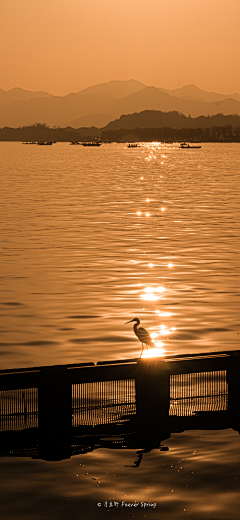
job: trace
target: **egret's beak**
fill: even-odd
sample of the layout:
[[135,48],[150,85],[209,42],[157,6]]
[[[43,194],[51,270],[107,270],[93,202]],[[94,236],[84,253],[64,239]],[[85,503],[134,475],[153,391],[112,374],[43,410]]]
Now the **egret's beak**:
[[125,323],[126,324],[130,323],[131,322],[135,320],[133,319],[131,320],[130,321]]

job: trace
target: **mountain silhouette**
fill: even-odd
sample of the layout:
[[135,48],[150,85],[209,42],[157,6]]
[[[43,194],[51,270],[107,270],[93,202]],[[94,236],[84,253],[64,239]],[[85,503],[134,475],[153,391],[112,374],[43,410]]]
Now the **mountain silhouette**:
[[91,114],[93,115],[89,115],[83,116],[72,121],[69,121],[67,125],[63,126],[68,126],[73,128],[90,127],[94,127],[92,126],[99,128],[105,127],[107,124],[113,120],[113,116],[112,116],[108,114]]
[[8,90],[10,91],[5,91],[2,89],[0,89],[0,107],[1,107],[10,103],[13,101],[19,100],[23,100],[28,101],[31,99],[38,98],[53,97],[52,95],[42,91],[31,92],[20,88],[15,87],[15,88]]
[[102,113],[112,102],[112,98],[107,98],[92,94],[85,94],[81,95],[75,94],[69,94],[65,97],[55,96],[47,98],[38,98],[27,101],[17,100],[5,106],[0,108],[0,127],[11,126],[15,127],[37,123],[35,122],[45,123],[51,126],[57,125],[62,126],[69,126],[69,122],[79,117],[87,116],[98,112]]
[[107,96],[115,98],[119,98],[127,96],[141,90],[147,86],[138,81],[134,80],[122,81],[116,80],[96,85],[86,88],[76,93],[80,94],[94,94]]
[[34,124],[38,122],[53,126],[69,127],[94,126],[100,128],[123,115],[138,113],[148,110],[165,112],[176,111],[191,117],[214,115],[221,113],[226,115],[233,114],[240,114],[240,94],[225,95],[204,91],[193,85],[189,85],[172,91],[145,85],[135,80],[113,81],[92,86],[75,93],[71,93],[65,96],[56,96],[43,92],[32,92],[17,88],[6,91],[0,89],[0,127],[15,127]]
[[115,131],[122,129],[130,130],[141,128],[173,128],[177,129],[188,128],[208,128],[216,126],[218,127],[231,126],[234,128],[240,126],[240,115],[226,115],[220,114],[209,117],[205,116],[199,116],[195,118],[189,118],[182,114],[175,111],[166,112],[147,110],[139,113],[135,113],[130,115],[123,115],[118,119],[109,123],[103,130],[106,131],[110,130]]
[[174,97],[154,87],[147,87],[140,91],[124,98],[117,100],[111,107],[111,113],[118,114],[118,116],[135,112],[140,112],[144,110],[177,111],[182,113],[188,117],[189,113],[192,117],[197,117],[201,115],[214,115],[218,113],[222,113],[227,115],[232,114],[240,114],[240,102],[229,98],[214,102],[206,102]]
[[222,100],[231,98],[240,101],[240,94],[235,93],[228,95],[220,94],[213,92],[207,92],[201,89],[194,85],[189,85],[173,90],[168,90],[160,88],[162,91],[171,95],[175,97],[194,100],[208,102],[217,102]]

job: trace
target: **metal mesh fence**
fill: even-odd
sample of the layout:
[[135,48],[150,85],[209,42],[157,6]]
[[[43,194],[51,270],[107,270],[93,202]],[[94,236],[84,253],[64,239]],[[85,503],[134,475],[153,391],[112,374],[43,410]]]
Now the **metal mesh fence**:
[[127,419],[136,412],[135,379],[125,379],[127,380],[104,381],[100,382],[77,384],[72,385],[72,407],[73,419],[72,426],[106,424],[120,422]]
[[38,426],[38,388],[29,388],[23,390],[23,389],[0,391],[0,431],[19,430]]
[[216,411],[227,410],[228,404],[228,387],[226,377],[226,370],[216,371],[184,374],[170,375],[170,406],[169,415],[185,416],[189,416],[201,411]]

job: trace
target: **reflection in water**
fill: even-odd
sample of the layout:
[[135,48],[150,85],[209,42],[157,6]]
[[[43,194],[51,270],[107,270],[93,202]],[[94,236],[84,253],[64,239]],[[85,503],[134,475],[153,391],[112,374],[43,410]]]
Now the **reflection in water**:
[[[1,151],[1,295],[1,363],[4,368],[134,357],[139,356],[139,343],[124,328],[125,316],[140,315],[151,335],[166,330],[176,333],[164,335],[164,345],[155,337],[154,346],[143,352],[155,353],[157,348],[173,353],[203,352],[238,348],[239,314],[239,172],[240,150],[238,144],[205,144],[203,155],[179,156],[178,145],[151,143],[143,145],[136,156],[127,157],[123,144],[100,146],[93,158],[87,149],[59,143],[42,154],[41,147],[22,147],[20,143],[0,143]],[[72,397],[72,437],[63,436],[64,422],[51,438],[49,427],[38,432],[37,388],[1,391],[1,415],[2,517],[24,519],[52,515],[60,520],[82,516],[97,518],[97,503],[112,500],[157,502],[153,517],[147,510],[147,518],[196,518],[239,520],[239,455],[239,401],[235,402],[239,371],[232,378],[232,388],[223,369],[214,369],[198,374],[197,369],[188,374],[174,374],[170,379],[169,430],[157,407],[154,417],[163,423],[144,435],[132,420],[136,410],[134,380],[76,383]],[[44,463],[35,457],[53,458],[55,449],[59,449],[58,458],[74,455],[70,460]],[[48,421],[57,406],[48,405]],[[143,368],[149,369],[150,360],[142,358]],[[168,445],[169,452],[160,451],[161,443]],[[150,289],[140,291],[149,298],[140,298],[139,287]],[[162,294],[155,288],[165,286]],[[150,390],[146,384],[143,395]],[[165,329],[160,327],[163,316]],[[128,518],[127,507],[123,518]]]
[[[123,327],[124,316],[140,316],[149,332],[158,332],[159,318],[155,312],[157,306],[168,330],[175,326],[174,334],[164,335],[166,349],[170,353],[185,353],[238,348],[239,289],[235,281],[239,279],[239,172],[240,150],[238,144],[206,144],[201,157],[195,153],[183,158],[177,144],[151,143],[143,144],[135,156],[130,156],[124,144],[103,145],[94,152],[94,163],[90,149],[59,143],[42,153],[39,147],[22,147],[20,143],[0,143],[2,168],[1,183],[2,204],[0,208],[2,261],[0,267],[1,285],[1,367],[29,366],[58,363],[130,358],[138,355],[138,344]],[[152,289],[153,299],[142,300],[136,290],[139,283],[144,287],[155,288],[162,285],[167,290],[162,294]],[[144,161],[150,155],[152,160]]]
[[[45,385],[44,399],[38,399],[37,388],[2,391],[0,446],[2,481],[1,514],[3,518],[31,518],[45,516],[46,510],[61,520],[79,518],[79,511],[88,518],[93,519],[100,517],[99,508],[105,512],[105,504],[112,504],[111,519],[119,518],[119,512],[114,515],[114,503],[124,510],[124,518],[132,518],[124,504],[135,503],[140,511],[142,502],[149,506],[146,516],[151,520],[161,517],[168,519],[185,517],[200,520],[205,517],[211,520],[239,519],[240,440],[239,435],[239,351],[206,358],[192,356],[190,366],[188,358],[169,361],[169,368],[173,373],[169,378],[164,375],[164,363],[141,360],[137,363],[128,363],[128,369],[123,362],[116,365],[122,378],[122,370],[131,370],[140,383],[136,385],[134,379],[109,380],[115,365],[82,368],[76,367],[60,367],[40,372],[40,392]],[[73,384],[71,398],[68,402],[71,414],[67,413],[63,380],[68,385],[68,376],[88,380]],[[24,376],[19,372],[9,374],[5,380],[7,386],[14,381],[15,385]],[[30,375],[35,384],[40,371],[25,372],[28,383]],[[50,390],[54,390],[53,378],[60,392],[56,391],[50,407],[49,405]],[[98,369],[105,376],[105,380],[95,381]],[[65,422],[58,419],[62,414],[66,417],[70,427],[66,428]],[[156,504],[156,511],[152,517],[149,504]],[[167,412],[161,397],[165,393],[164,400],[168,403]],[[165,386],[168,381],[170,392],[165,392]],[[14,501],[11,499],[14,485]],[[88,382],[92,376],[95,382]],[[156,412],[149,414],[149,408]]]
[[[168,336],[177,329],[174,327],[169,328],[164,324],[159,325],[161,326],[154,327],[159,329],[157,334],[157,332],[149,333],[156,347],[161,347],[161,349],[155,349],[151,352],[145,352],[143,357],[156,357],[160,356],[165,355],[165,351],[161,342],[156,343],[155,339],[161,334],[162,335]],[[160,297],[159,294],[164,293],[166,288],[162,286],[152,287],[147,286],[144,290],[146,294],[141,294],[141,299],[147,301],[158,301]],[[170,317],[172,314],[168,312],[162,312],[158,310],[153,311],[159,316]]]
[[144,350],[142,354],[142,358],[148,359],[149,358],[154,358],[163,357],[165,354],[165,352],[163,348],[158,348],[161,347],[161,342],[155,342],[155,347],[150,349],[151,350]]
[[[159,298],[159,296],[153,293],[155,293],[155,292],[159,293],[163,293],[165,290],[165,288],[160,286],[155,288],[153,287],[147,287],[143,290],[147,293],[146,294],[142,294],[141,297],[142,300],[157,301]],[[154,266],[150,262],[149,266],[152,267]]]
[[160,286],[156,288],[156,291],[160,293],[164,292],[165,290],[165,288],[161,286]]
[[162,312],[159,310],[155,310],[154,312],[160,316],[168,317],[173,315],[171,314],[173,313],[166,312]]
[[[43,463],[41,460],[15,457],[1,459],[2,475],[2,485],[1,508],[3,517],[21,519],[54,517],[60,520],[84,518],[94,520],[109,516],[114,520],[120,517],[130,520],[133,516],[150,520],[158,518],[168,519],[188,518],[196,520],[207,518],[211,520],[239,520],[239,488],[240,468],[239,463],[240,435],[232,429],[215,431],[198,429],[196,430],[172,433],[170,438],[163,439],[160,445],[149,452],[147,448],[138,445],[124,449],[117,444],[108,447],[96,439],[96,443],[101,445],[93,451],[84,452],[84,443],[93,442],[88,436],[82,442],[82,450],[69,460]],[[156,509],[141,507],[141,503],[156,503]],[[137,508],[121,506],[122,502],[139,504]],[[105,508],[105,502],[112,503],[112,507]],[[170,449],[163,452],[162,447]]]

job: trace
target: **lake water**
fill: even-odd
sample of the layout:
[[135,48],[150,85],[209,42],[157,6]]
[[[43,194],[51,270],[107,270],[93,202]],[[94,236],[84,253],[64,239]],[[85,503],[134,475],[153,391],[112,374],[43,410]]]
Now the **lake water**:
[[[140,354],[141,344],[134,335],[131,324],[124,323],[137,316],[165,354],[210,352],[239,349],[240,266],[239,249],[240,192],[239,183],[240,148],[238,144],[203,144],[201,150],[180,150],[178,144],[146,143],[135,149],[128,149],[126,144],[105,144],[100,147],[90,148],[61,143],[44,147],[1,142],[1,160],[1,252],[0,357],[2,369],[68,363],[134,358]],[[15,458],[1,459],[4,496],[2,518],[77,519],[84,517],[159,518],[174,518],[238,520],[240,467],[239,452],[239,433],[230,428],[226,430],[175,433],[164,445],[169,447],[169,452],[154,450],[144,455],[140,466],[132,468],[137,451],[100,449],[57,463]],[[109,500],[157,503],[156,507],[130,509],[113,507],[109,513],[103,504]],[[15,506],[11,500],[13,489],[16,499]]]
[[24,146],[20,143],[0,143],[1,155],[1,318],[1,367],[9,368],[137,357],[142,346],[133,334],[132,324],[124,324],[136,316],[150,333],[159,334],[155,341],[160,341],[167,354],[224,350],[239,348],[240,261],[239,256],[239,206],[240,202],[239,179],[240,147],[236,144],[204,144],[200,150],[180,150],[178,144],[147,143],[136,149],[128,149],[126,144],[112,144],[91,148],[58,143],[50,147]]

